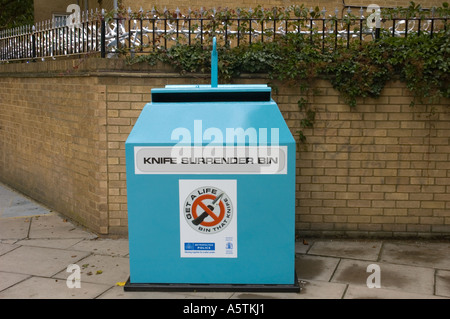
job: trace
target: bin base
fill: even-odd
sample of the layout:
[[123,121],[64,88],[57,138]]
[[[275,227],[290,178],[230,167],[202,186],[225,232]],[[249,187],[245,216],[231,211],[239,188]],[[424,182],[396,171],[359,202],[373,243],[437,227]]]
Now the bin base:
[[184,292],[286,292],[299,293],[301,289],[298,280],[297,275],[295,272],[294,284],[180,284],[166,283],[168,284],[160,283],[131,283],[129,277],[124,286],[124,291],[162,291],[169,292],[173,291]]

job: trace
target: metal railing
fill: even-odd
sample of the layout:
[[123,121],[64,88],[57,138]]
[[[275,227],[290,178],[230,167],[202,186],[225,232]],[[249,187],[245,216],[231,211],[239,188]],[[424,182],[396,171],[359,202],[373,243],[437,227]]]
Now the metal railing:
[[387,19],[380,17],[376,27],[371,26],[361,7],[357,16],[351,14],[350,8],[345,16],[338,18],[338,9],[331,15],[327,15],[326,11],[293,12],[285,13],[272,11],[218,12],[214,10],[193,12],[183,15],[178,10],[172,13],[166,10],[162,14],[152,11],[145,13],[142,10],[136,13],[129,11],[124,14],[107,15],[103,13],[84,13],[77,23],[69,23],[58,19],[0,32],[0,61],[33,60],[91,53],[98,53],[102,57],[112,57],[124,53],[131,54],[144,53],[163,48],[168,48],[176,44],[184,44],[191,45],[195,43],[210,45],[212,37],[216,37],[219,45],[236,46],[258,42],[272,41],[278,37],[290,34],[300,34],[304,40],[320,44],[323,50],[340,46],[348,46],[355,41],[361,43],[385,36],[404,37],[414,34],[426,34],[432,37],[437,33],[448,28],[448,17],[434,17],[432,12],[429,16],[399,18],[391,17]]

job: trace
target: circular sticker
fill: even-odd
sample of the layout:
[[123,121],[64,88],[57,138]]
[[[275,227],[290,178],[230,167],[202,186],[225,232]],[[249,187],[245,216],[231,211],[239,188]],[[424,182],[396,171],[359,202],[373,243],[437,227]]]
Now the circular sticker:
[[193,229],[201,233],[211,234],[220,232],[228,226],[233,216],[233,209],[231,201],[227,194],[223,191],[216,187],[208,186],[200,187],[191,192],[187,197],[184,204],[184,213],[186,221]]

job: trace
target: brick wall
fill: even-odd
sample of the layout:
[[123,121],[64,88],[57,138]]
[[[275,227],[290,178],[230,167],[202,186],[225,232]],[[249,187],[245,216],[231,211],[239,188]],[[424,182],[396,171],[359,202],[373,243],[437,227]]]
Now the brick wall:
[[[296,228],[300,237],[335,235],[359,237],[442,237],[450,235],[450,104],[447,99],[433,105],[418,105],[410,107],[411,95],[403,83],[390,81],[379,99],[360,99],[356,108],[350,108],[328,82],[317,80],[313,85],[319,93],[309,99],[317,112],[315,128],[304,130],[308,143],[299,146],[297,157],[297,189]],[[181,76],[167,68],[152,69],[148,66],[127,67],[122,60],[93,59],[80,63],[74,60],[0,66],[0,180],[43,202],[100,233],[122,235],[127,234],[127,205],[124,143],[141,110],[150,99],[150,88],[173,84],[194,84],[209,83],[209,75]],[[286,87],[277,82],[279,92],[273,95],[294,135],[299,128],[301,116],[297,108],[298,89]],[[267,78],[250,76],[240,78],[239,83],[266,83]]]
[[[410,91],[400,82],[390,82],[378,99],[359,99],[357,107],[353,109],[346,105],[338,94],[326,81],[316,81],[315,86],[321,93],[311,98],[318,114],[314,129],[304,130],[308,144],[299,151],[297,165],[297,229],[304,235],[320,235],[385,236],[428,236],[450,234],[450,104],[448,100],[435,105],[423,105],[409,106],[412,99]],[[293,128],[299,125],[294,102],[296,98],[294,93],[291,99],[284,97],[288,103],[280,102],[280,108],[285,112],[288,125]],[[283,91],[279,93],[290,96],[288,92]]]
[[32,64],[15,64],[0,66],[6,73],[0,74],[0,180],[8,184],[41,202],[100,233],[107,232],[108,220],[107,210],[106,141],[104,86],[98,85],[98,79],[94,77],[59,76],[51,70],[56,65],[49,63],[36,63]]

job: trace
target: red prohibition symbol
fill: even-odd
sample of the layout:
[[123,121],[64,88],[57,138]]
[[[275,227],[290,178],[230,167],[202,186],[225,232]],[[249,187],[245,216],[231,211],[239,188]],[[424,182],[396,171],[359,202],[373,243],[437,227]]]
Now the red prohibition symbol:
[[225,217],[225,207],[222,201],[219,202],[215,209],[209,204],[217,198],[215,195],[209,194],[205,194],[196,198],[192,205],[192,215],[194,220],[198,220],[199,217],[207,215],[201,222],[200,225],[207,227],[217,226]]

